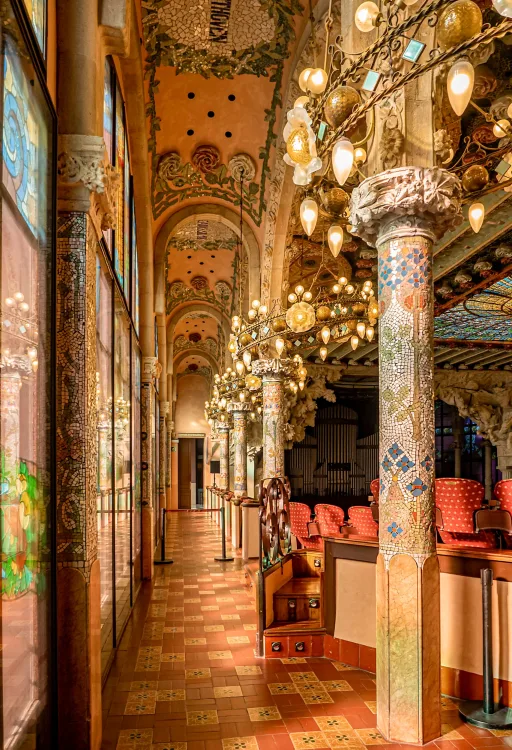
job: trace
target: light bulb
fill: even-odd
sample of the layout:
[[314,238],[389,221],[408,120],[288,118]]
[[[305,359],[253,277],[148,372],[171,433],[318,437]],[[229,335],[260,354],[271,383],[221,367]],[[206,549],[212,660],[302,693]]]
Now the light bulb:
[[511,133],[511,126],[509,121],[505,119],[499,119],[493,126],[493,131],[494,135],[498,138],[503,138]]
[[447,79],[447,88],[449,101],[454,111],[458,116],[462,116],[471,99],[474,83],[474,69],[472,64],[468,60],[462,59],[454,64],[450,69]]
[[278,356],[281,357],[281,355],[285,347],[285,341],[281,338],[280,337],[275,339],[275,346]]
[[325,361],[326,357],[327,357],[328,351],[326,346],[322,346],[319,351],[320,356],[323,361]]
[[260,406],[257,407],[257,411],[260,415],[262,412],[262,407]]
[[362,339],[365,337],[366,331],[366,327],[364,322],[358,322],[356,328],[358,336]]
[[340,290],[341,292],[341,288],[338,284],[334,284],[332,288],[333,293],[335,294],[339,294]]
[[304,287],[300,284],[295,287],[295,292],[298,296],[302,295],[304,291]]
[[306,199],[302,201],[300,208],[300,215],[301,223],[305,232],[309,237],[313,234],[318,218],[318,207],[316,203],[313,199]]
[[29,311],[29,306],[27,302],[23,302],[19,303],[18,307],[21,312],[26,313]]
[[326,346],[329,342],[331,335],[329,328],[325,325],[321,330],[321,337],[325,345],[326,343]]
[[239,399],[241,403],[245,402],[246,395],[244,391],[241,391],[239,395]]
[[482,226],[484,220],[485,214],[485,206],[481,203],[474,203],[470,206],[468,214],[469,222],[474,232],[477,233],[479,232]]
[[253,320],[256,318],[257,312],[255,309],[250,309],[248,312],[248,316],[249,320]]
[[300,380],[302,381],[299,381],[299,387],[301,391],[303,391],[305,386],[305,385],[304,381]]
[[255,403],[257,399],[257,397],[254,393],[251,397],[252,404],[253,403]]
[[307,83],[310,76],[313,70],[312,68],[307,68],[302,71],[299,77],[298,83],[301,90],[305,92],[308,90]]
[[292,293],[291,292],[288,296],[288,301],[292,304],[294,304],[297,300],[297,298],[296,294]]
[[512,18],[512,0],[492,0],[495,10],[501,15],[508,18]]
[[367,326],[366,329],[366,337],[369,342],[370,342],[373,340],[374,336],[374,330],[373,326]]
[[260,301],[256,299],[256,300],[253,301],[252,304],[253,309],[256,310],[260,307]]
[[338,279],[338,283],[343,286],[345,286],[348,282],[347,278],[342,276]]
[[228,345],[228,350],[232,353],[234,353],[236,350],[236,344],[234,340],[230,340],[229,344]]
[[359,344],[359,340],[358,336],[354,335],[353,335],[350,340],[351,346],[354,351],[356,350]]
[[342,226],[334,225],[329,228],[328,233],[328,243],[332,254],[334,258],[337,258],[340,252],[343,242],[343,231]]
[[350,174],[354,161],[354,149],[352,143],[346,138],[340,138],[334,145],[332,152],[332,165],[334,173],[338,182],[341,186],[345,183]]
[[[362,163],[366,162],[367,154],[364,148],[359,147],[355,149],[354,154],[354,159],[356,163]],[[416,0],[413,1],[416,2]]]
[[27,349],[27,352],[29,359],[33,360],[36,359],[37,355],[37,350],[35,347]]
[[354,290],[354,288],[350,283],[346,288],[346,293],[350,295],[353,294]]
[[256,414],[255,412],[251,412],[250,415],[251,420],[254,421],[256,418]]
[[311,93],[318,95],[324,92],[328,80],[328,76],[325,70],[321,68],[313,69],[307,79],[307,87]]
[[11,297],[7,297],[5,300],[5,303],[6,307],[12,307],[16,304],[15,300]]
[[512,103],[508,105],[507,112],[507,116],[512,119]]
[[249,351],[244,351],[242,357],[243,357],[243,361],[246,367],[249,368],[251,364],[252,359],[251,354]]
[[378,6],[374,2],[368,1],[362,3],[357,9],[355,15],[355,24],[358,30],[364,33],[369,32],[375,28],[375,23],[380,13]]
[[21,302],[24,300],[24,296],[23,293],[19,292],[14,293],[14,297],[17,302]]
[[227,401],[225,397],[224,397],[220,400],[219,405],[219,406],[221,409],[225,409],[227,404]]
[[235,365],[236,371],[239,376],[243,375],[245,371],[245,366],[243,362],[244,361],[238,360]]
[[300,96],[295,100],[294,104],[294,108],[298,107],[305,108],[306,106],[309,102],[309,97],[307,96]]
[[300,379],[305,380],[307,376],[307,369],[303,366],[301,366],[298,371],[298,376],[299,374]]
[[265,305],[260,305],[259,311],[259,315],[263,317],[267,312],[267,306]]
[[313,296],[311,292],[312,291],[306,291],[303,296],[303,300],[307,302],[309,302],[311,301]]

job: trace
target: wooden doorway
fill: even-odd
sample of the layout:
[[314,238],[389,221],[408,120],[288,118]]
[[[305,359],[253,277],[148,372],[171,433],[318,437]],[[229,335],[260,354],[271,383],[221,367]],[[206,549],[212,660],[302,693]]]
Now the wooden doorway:
[[192,505],[191,483],[192,479],[192,466],[195,461],[195,439],[191,438],[180,438],[178,448],[178,507],[181,509],[190,509]]

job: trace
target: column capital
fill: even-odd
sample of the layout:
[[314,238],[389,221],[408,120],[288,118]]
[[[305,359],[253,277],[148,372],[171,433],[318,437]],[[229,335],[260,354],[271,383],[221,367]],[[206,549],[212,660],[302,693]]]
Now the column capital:
[[168,416],[169,412],[170,404],[169,406],[169,401],[160,401],[160,415],[164,417],[164,418]]
[[463,219],[461,211],[461,184],[456,176],[442,168],[398,167],[365,179],[352,193],[350,213],[350,221],[354,229],[354,234],[360,237],[368,244],[373,246],[397,237],[423,236],[433,241],[460,224]]
[[229,402],[227,408],[229,413],[234,414],[238,413],[242,413],[247,414],[251,412],[253,408],[253,404],[248,402]]
[[264,380],[271,381],[276,380],[280,381],[295,374],[296,364],[293,360],[288,358],[284,359],[273,358],[271,359],[263,359],[257,360],[252,363],[252,373]]
[[142,362],[142,382],[152,382],[160,377],[162,370],[161,364],[159,362],[157,357],[143,357]]
[[101,136],[64,134],[59,136],[58,147],[58,171],[60,208],[67,211],[78,210],[90,213],[98,235],[101,236],[102,232],[115,226],[117,209],[117,198],[120,181],[120,172],[108,162],[104,140]]

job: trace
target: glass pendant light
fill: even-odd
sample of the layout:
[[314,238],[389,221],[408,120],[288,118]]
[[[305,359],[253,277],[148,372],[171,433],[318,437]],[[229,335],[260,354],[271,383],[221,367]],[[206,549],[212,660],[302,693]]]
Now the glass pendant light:
[[447,79],[447,90],[450,103],[454,111],[459,116],[461,117],[469,103],[473,91],[475,75],[473,65],[466,59],[460,59],[450,69]]
[[485,208],[483,204],[478,202],[471,205],[469,209],[468,216],[469,222],[474,232],[478,233],[482,227],[485,215]]
[[359,339],[357,335],[353,335],[350,340],[351,346],[354,351],[356,350],[359,344]]
[[327,357],[328,351],[326,346],[322,346],[319,351],[320,356],[323,362],[326,358]]
[[358,336],[363,340],[366,334],[366,326],[364,322],[358,322],[356,328]]
[[332,151],[332,164],[334,173],[338,182],[341,186],[345,183],[349,176],[354,162],[354,149],[352,144],[348,138],[340,138],[335,144]]
[[318,95],[324,92],[328,80],[328,76],[325,70],[321,68],[313,69],[307,79],[307,87],[311,93]]
[[325,325],[321,330],[321,337],[323,341],[326,346],[328,344],[331,336],[329,328]]
[[492,0],[495,10],[501,15],[507,18],[512,18],[512,0]]
[[245,371],[245,366],[242,360],[237,360],[235,366],[237,374],[241,377],[244,373]]
[[341,226],[338,225],[334,225],[329,228],[328,233],[328,241],[329,247],[334,258],[337,258],[340,252],[343,242],[343,230]]
[[511,130],[511,125],[509,121],[505,119],[499,119],[493,126],[493,134],[498,138],[503,138],[510,134]]
[[367,326],[366,329],[366,337],[369,342],[373,342],[372,341],[374,337],[374,330],[373,326]]
[[300,88],[303,92],[307,92],[308,89],[307,84],[309,77],[313,70],[312,68],[307,68],[302,71],[299,77],[298,83]]
[[380,13],[378,6],[374,2],[368,1],[362,3],[357,9],[355,15],[355,24],[358,30],[364,33],[370,32],[375,28],[377,19]]
[[252,358],[251,353],[248,351],[244,351],[243,355],[243,361],[246,367],[249,368],[251,364]]
[[285,345],[285,341],[281,338],[277,338],[275,341],[275,346],[278,356],[281,357],[281,355],[284,349]]
[[309,237],[313,234],[318,218],[318,207],[316,203],[313,199],[306,199],[302,201],[300,208],[300,219],[305,232]]

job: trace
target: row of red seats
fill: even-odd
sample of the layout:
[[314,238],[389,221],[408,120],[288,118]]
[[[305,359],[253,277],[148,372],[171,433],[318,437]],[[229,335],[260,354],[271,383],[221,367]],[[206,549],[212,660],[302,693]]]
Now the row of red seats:
[[[453,545],[477,548],[495,548],[499,545],[496,535],[493,531],[475,531],[474,512],[482,508],[485,491],[483,485],[474,480],[455,478],[441,478],[435,480],[435,490],[438,532],[443,543]],[[310,535],[308,525],[311,521],[311,510],[306,504],[291,502],[290,507],[291,530],[304,547],[310,549],[323,549],[323,536],[341,537],[340,527],[345,524],[344,510],[336,506],[322,504],[316,505],[314,511],[320,535]],[[366,506],[352,506],[348,512],[348,521],[352,533],[368,537],[378,537],[378,525],[374,520],[371,508]],[[512,479],[498,481],[494,489],[494,494],[500,509],[512,514]],[[374,502],[378,503],[379,495],[379,480],[373,480],[370,487]],[[512,548],[512,534],[504,533],[503,538],[507,547]]]

